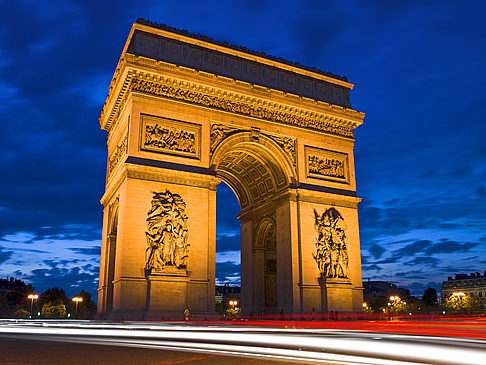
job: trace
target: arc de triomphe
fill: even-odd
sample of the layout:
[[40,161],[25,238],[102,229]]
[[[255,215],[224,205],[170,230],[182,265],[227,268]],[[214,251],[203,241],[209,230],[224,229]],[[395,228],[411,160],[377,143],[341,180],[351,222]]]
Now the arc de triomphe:
[[181,317],[186,307],[194,314],[214,314],[216,230],[216,188],[224,180],[235,192],[240,204],[242,308],[243,314],[360,311],[362,303],[362,285],[358,220],[353,147],[353,130],[363,122],[364,114],[351,109],[349,94],[353,86],[343,78],[183,32],[140,20],[132,27],[109,88],[109,93],[100,117],[101,128],[108,131],[108,153],[106,189],[101,201],[104,207],[98,310],[99,317],[132,319]]

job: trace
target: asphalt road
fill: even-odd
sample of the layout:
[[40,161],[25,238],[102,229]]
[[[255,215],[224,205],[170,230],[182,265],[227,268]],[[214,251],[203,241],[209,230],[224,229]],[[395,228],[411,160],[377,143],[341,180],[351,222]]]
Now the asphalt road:
[[[371,327],[373,323],[359,322],[359,329],[349,329],[351,322],[343,323],[339,329],[336,323],[330,328],[331,323],[321,324],[322,328],[296,328],[294,322],[285,327],[276,328],[267,326],[215,323],[113,322],[81,321],[0,321],[0,364],[207,364],[254,364],[309,363],[351,365],[365,364],[382,365],[455,364],[486,364],[486,339],[484,335],[484,322],[468,324],[447,324],[449,336],[427,335],[422,333],[425,324],[416,323],[412,326],[406,322],[380,322],[382,328],[399,329],[402,333],[391,333],[363,330],[367,326]],[[468,338],[463,334],[463,326],[467,327]],[[456,329],[458,336],[451,334],[450,329]],[[421,333],[403,333],[406,329]],[[432,332],[444,327],[442,322]]]
[[284,364],[288,365],[288,362],[273,361],[269,360],[222,356],[214,354],[174,351],[168,351],[160,349],[150,349],[131,347],[111,346],[39,340],[33,339],[4,337],[3,334],[0,338],[0,365],[21,365],[34,364],[45,365],[49,364],[92,365],[104,364],[109,365],[132,365],[191,365],[196,364],[200,365],[219,364],[231,365]]

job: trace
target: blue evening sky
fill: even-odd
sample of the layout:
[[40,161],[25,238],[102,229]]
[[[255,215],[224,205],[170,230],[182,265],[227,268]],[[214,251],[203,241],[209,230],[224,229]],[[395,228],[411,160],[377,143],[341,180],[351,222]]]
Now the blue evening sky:
[[[480,1],[265,1],[57,1],[18,1],[0,0],[0,213],[0,276],[14,276],[33,284],[39,293],[52,286],[61,286],[71,295],[83,288],[96,295],[101,239],[102,208],[98,202],[104,190],[106,159],[106,132],[99,129],[98,118],[116,65],[132,23],[140,17],[294,61],[347,77],[355,86],[350,98],[353,108],[366,113],[364,124],[357,129],[355,153],[358,195],[363,198],[359,212],[364,279],[392,281],[420,296],[427,286],[439,288],[442,281],[455,272],[486,271],[486,93],[486,28],[484,18],[486,2]],[[218,212],[225,208],[225,214],[218,214],[217,276],[219,281],[239,282],[239,226],[236,218],[239,208],[234,194],[221,183],[218,195]]]

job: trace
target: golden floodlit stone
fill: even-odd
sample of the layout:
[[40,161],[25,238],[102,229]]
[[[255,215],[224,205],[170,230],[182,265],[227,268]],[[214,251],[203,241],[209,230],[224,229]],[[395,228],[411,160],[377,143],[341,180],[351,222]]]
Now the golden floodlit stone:
[[351,109],[349,93],[353,86],[343,78],[308,69],[143,22],[133,25],[116,69],[100,119],[101,127],[108,132],[108,155],[106,189],[101,201],[104,207],[98,310],[99,318],[128,319],[156,319],[183,318],[184,310],[189,309],[192,316],[214,314],[216,234],[216,188],[222,180],[236,193],[240,206],[241,244],[241,306],[243,314],[262,314],[343,311],[362,311],[362,286],[356,188],[353,149],[354,143],[353,130],[363,122],[364,114]]

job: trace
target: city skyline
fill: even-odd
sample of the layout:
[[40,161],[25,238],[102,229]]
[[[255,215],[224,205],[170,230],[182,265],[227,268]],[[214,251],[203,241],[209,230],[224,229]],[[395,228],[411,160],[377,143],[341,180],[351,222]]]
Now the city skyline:
[[[480,15],[486,6],[477,0],[455,5],[438,2],[397,4],[338,2],[327,4],[309,2],[299,6],[284,2],[250,2],[245,6],[211,3],[186,5],[166,4],[158,6],[120,2],[116,7],[92,2],[65,2],[41,6],[33,2],[27,5],[5,4],[0,25],[0,108],[1,114],[0,149],[3,153],[0,204],[0,276],[14,276],[32,284],[40,292],[52,286],[63,287],[68,294],[84,289],[96,296],[101,238],[102,208],[99,202],[104,190],[106,162],[106,133],[99,128],[98,119],[117,62],[132,23],[139,17],[245,47],[347,77],[356,86],[351,92],[352,108],[366,113],[364,124],[356,130],[355,160],[358,196],[363,199],[359,210],[363,279],[391,281],[419,296],[429,286],[437,288],[452,274],[486,271],[486,182],[486,145],[483,140],[486,130],[482,115],[486,108],[486,97],[481,87],[486,80],[486,50],[482,46],[486,31]],[[227,185],[218,186],[217,261],[217,279],[221,282],[239,283],[239,244],[238,201]]]

